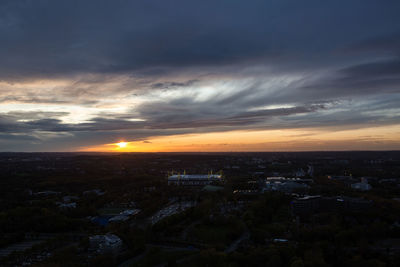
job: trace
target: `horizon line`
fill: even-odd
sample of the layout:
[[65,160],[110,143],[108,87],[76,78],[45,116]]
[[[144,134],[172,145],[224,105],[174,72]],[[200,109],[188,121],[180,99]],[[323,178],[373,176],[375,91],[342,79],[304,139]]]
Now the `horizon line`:
[[125,152],[121,151],[92,151],[94,152],[88,151],[0,151],[0,154],[9,153],[65,153],[96,154],[135,154],[133,153],[140,154],[158,154],[156,153],[163,154],[172,153],[179,154],[190,153],[194,154],[215,153],[304,153],[327,152],[400,152],[399,148],[394,150],[310,150],[288,151],[163,151],[150,152],[136,151],[138,152],[133,151],[129,151]]

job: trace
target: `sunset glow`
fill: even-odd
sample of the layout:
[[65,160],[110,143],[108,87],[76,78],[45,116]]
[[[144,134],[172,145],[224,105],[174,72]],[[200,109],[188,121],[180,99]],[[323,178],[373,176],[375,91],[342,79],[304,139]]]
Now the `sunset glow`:
[[129,144],[126,142],[120,142],[116,144],[119,148],[124,148]]
[[[117,142],[117,151],[124,152],[215,152],[259,151],[300,151],[365,150],[366,145],[371,150],[378,150],[383,148],[387,150],[400,149],[400,126],[393,126],[391,127],[385,127],[361,129],[350,129],[339,131],[321,131],[317,129],[311,129],[307,130],[301,129],[274,130],[268,131],[235,131],[219,133],[193,134],[177,135],[166,137],[154,137],[144,141],[138,141],[124,142],[123,147]],[[104,144],[99,146],[83,147],[79,151],[106,152],[111,152],[115,151],[115,144]],[[374,140],[372,145],[370,140]]]

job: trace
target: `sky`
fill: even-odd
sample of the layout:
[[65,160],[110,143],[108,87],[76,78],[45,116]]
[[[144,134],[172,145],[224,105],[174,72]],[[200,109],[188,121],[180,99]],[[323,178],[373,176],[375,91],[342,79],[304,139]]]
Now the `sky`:
[[126,0],[44,1],[0,0],[0,151],[113,151],[117,152],[228,151],[400,150],[400,0],[338,0],[332,1],[306,0],[192,1],[188,0],[130,1]]

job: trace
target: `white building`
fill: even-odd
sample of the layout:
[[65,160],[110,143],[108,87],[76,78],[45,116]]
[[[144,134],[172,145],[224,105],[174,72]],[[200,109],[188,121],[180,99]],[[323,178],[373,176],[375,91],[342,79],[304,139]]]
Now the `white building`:
[[306,174],[306,172],[301,168],[294,173],[295,177],[304,177]]
[[308,167],[307,174],[312,177],[314,173],[314,167],[312,165],[308,165]]
[[138,212],[139,214],[141,210],[139,209],[127,209],[129,210],[125,210],[121,212],[120,211],[120,215],[129,216],[133,216],[138,214]]
[[264,182],[262,186],[262,192],[269,191],[273,191],[290,192],[301,189],[308,189],[309,187],[306,183],[307,181],[308,183],[310,179],[291,178],[279,177],[267,177]]
[[197,186],[201,186],[210,184],[214,182],[218,182],[222,181],[222,175],[218,174],[210,174],[206,175],[202,174],[189,175],[183,174],[185,175],[176,174],[178,175],[172,175],[168,177],[168,185],[178,185]]
[[150,218],[151,222],[153,225],[164,218],[175,214],[183,211],[189,208],[193,207],[197,205],[197,202],[193,201],[183,201],[185,202],[181,202],[175,203],[162,209],[157,212]]
[[117,236],[113,234],[108,234],[104,235],[97,235],[89,237],[89,239],[90,249],[97,252],[97,253],[112,252],[116,252],[121,248],[123,243],[121,239]]
[[363,177],[362,179],[361,177],[361,181],[362,182],[358,183],[351,184],[351,188],[356,190],[363,191],[368,191],[372,189],[372,186],[369,184],[368,183],[367,179]]

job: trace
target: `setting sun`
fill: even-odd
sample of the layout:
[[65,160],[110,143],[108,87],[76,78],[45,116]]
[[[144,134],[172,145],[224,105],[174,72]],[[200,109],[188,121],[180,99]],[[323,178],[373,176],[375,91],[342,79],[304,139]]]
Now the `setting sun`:
[[116,144],[119,148],[124,148],[129,144],[126,142],[120,142]]

